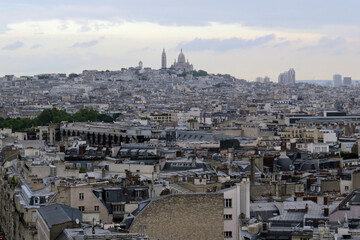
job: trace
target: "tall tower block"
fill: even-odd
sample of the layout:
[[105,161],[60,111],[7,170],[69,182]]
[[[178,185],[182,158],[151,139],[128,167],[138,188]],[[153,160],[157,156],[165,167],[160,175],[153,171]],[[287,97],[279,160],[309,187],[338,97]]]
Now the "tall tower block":
[[165,50],[164,48],[162,54],[161,69],[166,69],[167,67],[167,63]]

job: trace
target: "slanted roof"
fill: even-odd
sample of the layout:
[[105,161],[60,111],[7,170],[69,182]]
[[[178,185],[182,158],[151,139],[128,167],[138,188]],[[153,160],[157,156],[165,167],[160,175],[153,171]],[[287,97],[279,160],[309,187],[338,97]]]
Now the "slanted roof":
[[60,204],[52,204],[54,205],[50,205],[43,207],[39,208],[38,211],[42,218],[43,218],[49,229],[54,225],[55,225],[72,221],[76,221],[77,218],[81,223],[82,219],[82,214],[78,209],[72,208],[66,205]]
[[283,222],[285,221],[290,222],[302,222],[305,214],[304,212],[299,212],[285,211],[284,213],[280,215],[269,219],[269,221],[274,222]]

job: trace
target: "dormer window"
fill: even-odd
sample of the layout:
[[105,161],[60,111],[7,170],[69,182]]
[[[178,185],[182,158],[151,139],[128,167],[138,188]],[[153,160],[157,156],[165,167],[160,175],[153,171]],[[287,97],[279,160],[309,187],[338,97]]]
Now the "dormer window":
[[40,203],[40,198],[39,197],[35,197],[34,200],[34,205],[39,205]]

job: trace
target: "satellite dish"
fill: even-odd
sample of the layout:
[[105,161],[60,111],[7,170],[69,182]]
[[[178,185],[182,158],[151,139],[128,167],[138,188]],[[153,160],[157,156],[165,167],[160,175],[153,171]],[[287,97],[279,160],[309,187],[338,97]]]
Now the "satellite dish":
[[74,220],[76,221],[76,224],[79,224],[79,219]]

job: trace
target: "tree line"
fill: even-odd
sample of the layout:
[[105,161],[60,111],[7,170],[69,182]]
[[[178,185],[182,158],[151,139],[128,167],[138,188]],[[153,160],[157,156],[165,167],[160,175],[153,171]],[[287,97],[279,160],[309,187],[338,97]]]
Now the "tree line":
[[0,118],[0,128],[10,128],[14,131],[29,131],[34,130],[34,127],[39,126],[47,126],[51,123],[59,123],[63,121],[72,122],[113,122],[114,118],[106,114],[100,114],[97,110],[82,109],[72,115],[63,110],[59,110],[55,108],[50,109],[46,109],[41,112],[37,117],[33,119],[27,118]]

